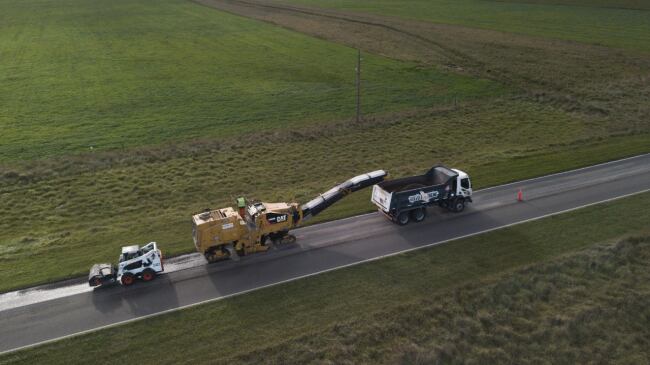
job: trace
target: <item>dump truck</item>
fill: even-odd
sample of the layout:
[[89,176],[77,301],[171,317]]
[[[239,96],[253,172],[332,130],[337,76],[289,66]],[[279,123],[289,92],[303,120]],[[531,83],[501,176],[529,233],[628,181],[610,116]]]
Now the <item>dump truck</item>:
[[207,209],[192,216],[192,235],[196,250],[204,255],[209,263],[229,259],[233,251],[239,256],[268,251],[270,241],[279,244],[290,244],[296,241],[296,237],[289,232],[310,218],[317,215],[350,193],[369,187],[384,180],[387,174],[384,170],[378,170],[365,174],[359,175],[340,184],[304,204],[279,202],[280,203],[256,202],[250,202],[242,197],[238,198],[236,208],[228,207],[217,209]]
[[91,267],[88,278],[88,282],[91,287],[97,287],[118,282],[126,286],[132,285],[138,279],[145,281],[152,281],[156,276],[164,271],[162,252],[158,248],[156,242],[151,242],[144,246],[132,245],[123,247],[119,257],[117,266],[107,263],[96,264]]
[[472,189],[469,175],[459,169],[453,169],[440,165],[436,165],[422,175],[407,177],[384,181],[374,185],[371,200],[383,214],[396,224],[405,225],[411,222],[422,222],[426,218],[428,206],[437,205],[455,212],[463,211],[466,203],[471,202]]

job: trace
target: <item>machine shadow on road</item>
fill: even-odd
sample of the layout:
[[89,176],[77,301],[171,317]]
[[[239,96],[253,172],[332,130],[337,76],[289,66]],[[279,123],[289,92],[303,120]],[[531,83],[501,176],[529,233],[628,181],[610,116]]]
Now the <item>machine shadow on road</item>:
[[[92,296],[93,305],[102,313],[128,313],[137,316],[142,316],[178,307],[180,305],[176,286],[183,282],[203,277],[198,283],[194,284],[196,288],[203,288],[196,301],[218,298],[317,273],[381,256],[388,255],[487,230],[510,223],[506,220],[497,218],[490,210],[484,211],[476,210],[470,206],[462,213],[451,213],[439,208],[428,208],[428,218],[422,223],[412,223],[402,227],[396,226],[383,235],[379,235],[374,239],[353,239],[348,242],[304,250],[299,247],[285,247],[276,251],[243,257],[238,260],[232,260],[179,271],[160,276],[150,283],[137,282],[131,287],[114,286],[95,290]],[[524,243],[520,254],[526,254],[526,247]],[[522,243],[527,241],[526,237],[521,238]],[[385,225],[394,224],[386,220]]]
[[252,259],[248,262],[240,261],[227,270],[212,271],[208,276],[214,288],[221,296],[230,295],[282,282],[336,267],[345,265],[359,261],[358,256],[339,249],[348,245],[334,245],[328,247],[308,249],[301,249],[297,246],[292,248],[283,248],[278,252],[273,253],[269,256]]
[[[477,220],[488,226],[500,224],[477,211],[469,209],[463,214],[451,213],[435,208],[430,208],[428,221],[403,227],[393,226],[390,221],[382,222],[392,228],[384,236],[380,235],[373,239],[361,238],[315,248],[304,249],[294,248],[286,248],[279,252],[271,252],[243,258],[238,262],[228,261],[211,265],[216,267],[222,265],[227,266],[227,269],[207,270],[212,285],[220,296],[236,293],[328,270],[385,255],[426,245],[435,241],[451,238],[457,235],[456,229],[461,226],[460,216],[476,216]],[[310,242],[301,242],[308,246]],[[459,223],[450,224],[452,220]],[[452,228],[446,228],[451,224]]]
[[104,314],[123,312],[128,307],[127,312],[137,316],[147,315],[178,307],[179,303],[178,296],[174,285],[169,275],[160,275],[151,282],[143,282],[137,281],[131,286],[125,287],[118,284],[108,287],[95,289],[92,294],[92,303],[97,310]]

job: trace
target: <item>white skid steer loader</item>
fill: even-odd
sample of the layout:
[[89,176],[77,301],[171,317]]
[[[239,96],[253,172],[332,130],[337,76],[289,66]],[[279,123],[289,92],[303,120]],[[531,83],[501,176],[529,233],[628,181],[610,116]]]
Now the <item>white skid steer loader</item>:
[[151,281],[160,273],[164,272],[163,259],[162,254],[154,241],[140,248],[138,245],[122,247],[122,252],[119,258],[118,266],[116,267],[108,263],[96,264],[91,267],[89,275],[89,285],[95,287],[118,282],[126,286],[133,284],[138,278],[144,281]]

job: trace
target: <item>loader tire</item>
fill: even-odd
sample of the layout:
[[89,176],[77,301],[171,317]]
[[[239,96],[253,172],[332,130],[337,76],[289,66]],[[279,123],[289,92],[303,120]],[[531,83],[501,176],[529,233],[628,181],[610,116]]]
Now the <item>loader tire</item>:
[[410,214],[410,218],[416,223],[418,223],[424,221],[426,217],[427,212],[425,207],[417,209],[411,211]]
[[410,213],[408,212],[401,212],[396,218],[396,222],[397,224],[402,226],[407,225],[410,221]]
[[147,269],[143,271],[141,275],[143,281],[147,282],[152,280],[155,278],[156,274],[153,270],[149,269]]
[[125,274],[123,274],[121,278],[121,281],[124,286],[128,286],[132,285],[135,281],[135,277],[133,274],[127,273]]

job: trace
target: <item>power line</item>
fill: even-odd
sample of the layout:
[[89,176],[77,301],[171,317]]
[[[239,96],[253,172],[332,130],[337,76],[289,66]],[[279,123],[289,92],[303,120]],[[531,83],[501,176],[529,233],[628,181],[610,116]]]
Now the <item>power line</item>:
[[359,123],[361,115],[360,104],[361,92],[360,88],[361,80],[361,56],[360,49],[358,49],[357,55],[356,80],[356,122]]

